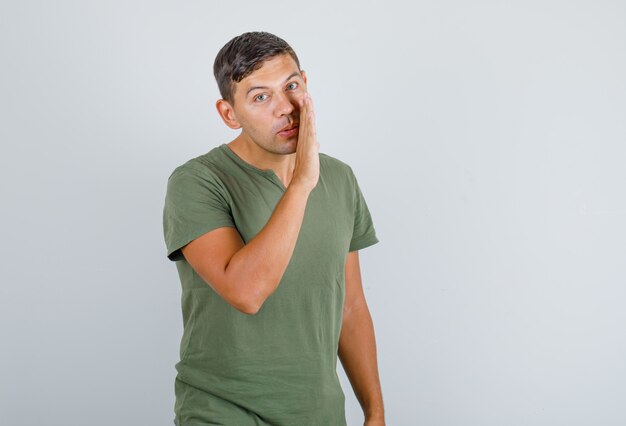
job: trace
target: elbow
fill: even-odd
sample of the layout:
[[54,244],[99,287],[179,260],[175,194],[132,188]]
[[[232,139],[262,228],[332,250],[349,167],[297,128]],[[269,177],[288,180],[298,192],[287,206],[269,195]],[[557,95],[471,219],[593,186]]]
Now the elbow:
[[256,315],[260,310],[262,306],[262,303],[258,304],[254,304],[250,303],[251,304],[242,305],[240,304],[235,306],[233,305],[236,309],[245,314],[252,316],[252,315]]
[[256,292],[252,295],[248,295],[248,297],[241,297],[233,303],[230,304],[241,312],[248,315],[256,315],[260,310],[264,303],[266,298]]
[[237,306],[236,309],[245,314],[252,316],[252,315],[256,315],[260,309],[260,306],[249,306],[241,307]]
[[243,313],[249,315],[256,315],[261,309],[266,300],[273,292],[279,283],[274,283],[264,280],[258,279],[252,280],[241,280],[248,285],[234,285],[230,286],[230,291],[225,295],[224,299],[233,307]]

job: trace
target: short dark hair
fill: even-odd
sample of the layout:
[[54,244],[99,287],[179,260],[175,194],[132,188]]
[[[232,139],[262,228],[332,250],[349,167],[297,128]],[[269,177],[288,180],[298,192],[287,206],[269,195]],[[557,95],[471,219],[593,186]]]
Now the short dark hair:
[[222,98],[233,104],[234,98],[234,85],[262,66],[265,61],[281,54],[289,54],[300,70],[300,64],[296,54],[289,44],[282,39],[272,34],[265,32],[246,32],[232,39],[222,47],[215,58],[214,67],[214,73]]

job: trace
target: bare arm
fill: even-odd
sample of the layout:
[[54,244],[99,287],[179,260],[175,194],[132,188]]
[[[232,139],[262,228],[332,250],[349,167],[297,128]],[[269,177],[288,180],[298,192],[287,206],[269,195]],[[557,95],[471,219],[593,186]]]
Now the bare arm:
[[293,252],[302,223],[309,194],[316,185],[319,175],[319,145],[316,138],[312,105],[307,94],[300,110],[300,124],[295,166],[292,180],[265,226],[248,244],[244,244],[236,229],[230,227],[218,228],[194,240],[182,248],[182,253],[191,266],[222,298],[238,310],[248,314],[256,314],[264,302],[276,289],[286,269]]
[[384,411],[382,393],[378,373],[375,335],[372,321],[362,288],[358,251],[348,253],[345,270],[346,278],[346,294],[343,317],[343,322],[339,342],[339,357],[357,398],[364,412],[366,426],[384,426]]

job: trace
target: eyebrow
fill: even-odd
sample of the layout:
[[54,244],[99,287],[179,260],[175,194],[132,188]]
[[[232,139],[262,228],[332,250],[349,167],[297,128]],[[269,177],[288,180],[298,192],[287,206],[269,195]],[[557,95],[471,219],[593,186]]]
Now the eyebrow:
[[[249,88],[246,93],[246,97],[251,91],[258,89],[267,89],[270,87],[264,86],[255,86],[250,88]],[[298,71],[293,72],[290,76],[286,78],[283,84],[285,83],[294,77],[299,76],[301,76],[300,72]]]

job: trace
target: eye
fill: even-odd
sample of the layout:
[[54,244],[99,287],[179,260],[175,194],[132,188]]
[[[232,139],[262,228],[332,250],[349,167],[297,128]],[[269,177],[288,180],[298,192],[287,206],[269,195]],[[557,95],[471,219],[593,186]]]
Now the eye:
[[288,84],[287,87],[288,90],[294,90],[298,88],[298,83],[296,82],[292,82]]
[[261,102],[267,99],[267,94],[259,94],[254,97],[254,101],[257,102]]

